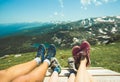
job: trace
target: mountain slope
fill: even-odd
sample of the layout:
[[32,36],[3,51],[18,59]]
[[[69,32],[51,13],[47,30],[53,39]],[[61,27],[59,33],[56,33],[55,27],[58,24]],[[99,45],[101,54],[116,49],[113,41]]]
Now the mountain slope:
[[13,23],[9,24],[0,24],[0,28],[1,32],[0,34],[0,38],[8,36],[16,35],[17,33],[28,30],[39,27],[39,28],[47,25],[52,25],[52,23],[44,23],[35,22],[31,23],[19,23],[11,24]]
[[34,25],[30,28],[23,27],[26,29],[22,29],[17,32],[17,31],[11,35],[4,37],[0,39],[0,56],[2,56],[6,54],[13,53],[20,53],[33,51],[36,49],[32,47],[34,46],[33,45],[42,43],[47,44],[53,43],[58,47],[63,48],[67,47],[71,47],[76,44],[80,44],[82,40],[86,39],[87,40],[92,44],[99,44],[104,43],[106,44],[117,41],[120,41],[120,20],[119,16],[112,16],[114,17],[106,16],[108,17],[90,18],[81,20],[73,22],[68,23],[54,24],[53,23],[35,26]]

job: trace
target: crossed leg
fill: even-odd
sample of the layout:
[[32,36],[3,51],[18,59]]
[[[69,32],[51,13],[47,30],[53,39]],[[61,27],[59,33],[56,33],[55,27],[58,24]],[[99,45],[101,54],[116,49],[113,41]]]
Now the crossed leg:
[[[23,76],[17,78],[12,81],[14,82],[22,82],[20,81],[25,82],[43,82],[45,76],[48,68],[50,64],[52,61],[51,61],[54,56],[55,58],[56,53],[56,49],[54,45],[52,44],[51,44],[48,49],[47,54],[45,58],[45,61],[43,57],[44,62],[39,66],[33,70],[29,73]],[[41,55],[41,57],[44,56],[45,52],[45,49],[43,45],[41,45],[40,48],[41,50],[38,51],[42,54],[44,55]]]
[[5,70],[1,70],[0,73],[0,82],[8,82],[22,75],[24,75],[28,73],[32,70],[37,66],[37,62],[34,60],[30,61],[29,62],[17,65],[16,65]]
[[32,71],[26,75],[19,77],[13,80],[13,82],[43,82],[45,75],[49,66],[48,62],[43,62],[43,64],[42,64],[38,67],[36,68]]
[[[45,53],[45,49],[43,45],[40,45],[38,51],[37,55],[35,59],[27,63],[17,65],[9,68],[5,70],[1,70],[0,73],[0,81],[3,82],[12,82],[10,81],[17,82],[21,81],[24,82],[28,81],[31,82],[35,82],[37,81],[42,82],[46,73],[47,70],[51,62],[50,63],[51,58],[55,56],[56,54],[56,50],[55,46],[51,44],[48,49],[48,52],[45,58],[45,61],[43,57]],[[41,62],[41,59],[38,57],[42,56],[42,58],[44,61],[41,65],[37,67],[37,64],[38,66]],[[36,67],[38,68],[35,68]]]

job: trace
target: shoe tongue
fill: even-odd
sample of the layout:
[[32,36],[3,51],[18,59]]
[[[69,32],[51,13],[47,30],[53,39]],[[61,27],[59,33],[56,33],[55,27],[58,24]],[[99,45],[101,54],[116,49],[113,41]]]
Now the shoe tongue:
[[79,54],[83,54],[85,52],[81,51],[80,50]]
[[81,55],[85,55],[84,56],[88,54],[84,51],[81,51],[77,54]]

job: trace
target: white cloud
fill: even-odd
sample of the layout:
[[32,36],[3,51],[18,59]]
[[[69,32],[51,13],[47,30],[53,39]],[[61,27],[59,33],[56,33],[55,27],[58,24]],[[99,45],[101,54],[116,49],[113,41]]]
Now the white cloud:
[[49,21],[55,23],[60,23],[65,20],[65,18],[64,14],[58,13],[56,16],[55,13],[52,13],[54,14],[49,16]]
[[58,16],[58,12],[54,12],[55,17],[57,14]]
[[102,5],[102,2],[99,0],[100,1],[96,0],[93,0],[93,4],[96,6]]
[[83,6],[81,6],[81,9],[87,10],[87,7]]
[[48,17],[52,20],[49,21],[53,21],[64,20],[65,18],[65,16],[63,11],[64,5],[63,0],[58,0],[60,6],[60,10],[53,12],[53,14]]
[[110,1],[108,0],[103,0],[103,2],[107,2],[106,3]]
[[53,15],[56,16],[60,17],[64,17],[64,13],[61,12],[57,13],[59,12],[54,12]]
[[81,4],[84,6],[90,4],[91,4],[91,0],[80,0]]
[[59,0],[60,6],[62,9],[64,6],[63,0]]
[[61,15],[61,17],[64,17],[65,16],[62,12]]
[[61,17],[64,17],[65,16],[63,10],[63,8],[60,12]]
[[118,0],[103,0],[101,1],[107,3],[112,2],[116,2]]
[[97,6],[101,5],[105,3],[114,2],[118,0],[80,0],[80,2],[82,5],[82,7],[81,8],[86,10],[88,5],[93,5]]

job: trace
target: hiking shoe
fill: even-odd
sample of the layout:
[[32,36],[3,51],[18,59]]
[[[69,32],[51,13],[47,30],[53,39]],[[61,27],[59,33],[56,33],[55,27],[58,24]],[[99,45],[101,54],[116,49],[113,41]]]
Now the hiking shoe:
[[[73,48],[72,55],[73,53],[73,57],[75,61],[75,67],[77,70],[80,64],[80,61],[83,57],[84,55],[87,59],[87,61],[86,66],[90,65],[90,45],[87,41],[83,41],[81,45],[79,47],[75,48]],[[76,51],[76,52],[75,53],[75,51]]]
[[52,70],[53,71],[57,71],[59,75],[61,72],[61,67],[57,59],[56,58],[52,58],[51,61],[51,65],[50,66]]
[[52,44],[48,47],[48,51],[47,54],[45,58],[50,60],[51,62],[51,58],[55,57],[56,53],[56,49],[54,44]]
[[71,57],[68,58],[68,63],[69,69],[73,69],[76,70],[75,67],[74,59]]
[[40,57],[41,56],[42,63],[44,61],[44,57],[45,53],[46,50],[44,45],[42,44],[40,44],[38,48],[38,50],[36,56],[36,57]]
[[[69,57],[68,60],[68,64],[70,75],[72,73],[76,74],[76,72],[74,60],[72,57]],[[70,76],[69,74],[68,76]]]
[[[72,54],[74,59],[75,67],[77,70],[79,66],[79,59],[80,61],[79,56],[77,57],[76,58],[77,55],[75,54],[78,54],[80,50],[80,46],[74,46],[72,49]],[[78,61],[77,62],[77,60],[78,60]]]
[[72,52],[73,56],[77,54],[80,50],[80,46],[75,46],[72,48]]

